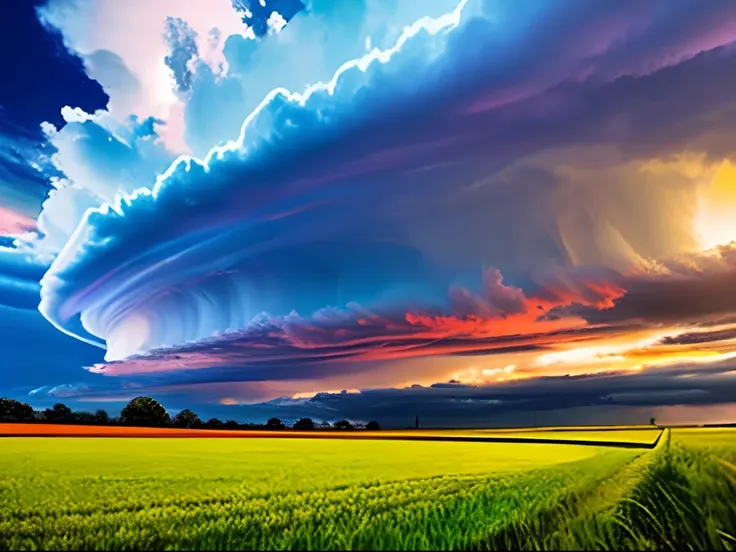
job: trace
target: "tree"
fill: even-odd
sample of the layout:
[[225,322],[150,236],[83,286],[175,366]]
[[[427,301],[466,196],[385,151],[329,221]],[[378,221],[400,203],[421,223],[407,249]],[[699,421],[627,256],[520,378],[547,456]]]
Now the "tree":
[[110,418],[108,412],[103,409],[97,409],[94,414],[95,419],[95,423],[99,425],[108,425],[110,422]]
[[173,426],[179,428],[193,428],[202,426],[202,421],[196,413],[189,409],[184,409],[174,416],[172,423]]
[[369,421],[366,426],[366,430],[371,431],[376,431],[380,430],[380,425],[375,421]]
[[0,398],[0,422],[6,422],[10,423],[17,422],[27,422],[34,421],[34,412],[32,407],[26,403],[11,399],[4,398]]
[[205,427],[209,429],[218,429],[222,427],[224,423],[220,420],[216,418],[211,418],[205,423]]
[[141,396],[133,399],[125,406],[121,412],[120,421],[123,425],[131,426],[154,427],[161,427],[167,425],[170,421],[170,417],[162,405],[150,397]]
[[96,425],[96,419],[95,415],[89,412],[81,411],[76,412],[72,412],[70,416],[65,420],[69,423],[81,425]]
[[302,431],[307,430],[312,430],[315,428],[315,424],[311,418],[302,418],[295,422],[292,429]]
[[68,423],[72,422],[72,410],[62,403],[57,403],[50,409],[46,408],[44,412],[46,420],[52,423]]
[[319,428],[322,429],[331,429],[332,427],[332,426],[329,421],[324,421],[319,424]]
[[650,425],[656,425],[656,419],[655,417],[651,417],[650,420]]
[[273,418],[269,419],[266,424],[266,428],[270,430],[283,429],[284,429],[284,425],[279,418]]
[[234,430],[240,429],[240,425],[237,421],[233,420],[229,420],[224,423],[224,427],[225,429]]
[[335,422],[333,426],[335,429],[342,430],[346,430],[353,429],[353,425],[347,420],[341,420],[336,422]]

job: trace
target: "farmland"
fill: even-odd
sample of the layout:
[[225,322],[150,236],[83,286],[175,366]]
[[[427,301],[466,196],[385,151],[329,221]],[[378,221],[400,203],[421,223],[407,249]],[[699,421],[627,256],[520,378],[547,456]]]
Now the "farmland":
[[[659,431],[624,428],[613,431],[504,431],[504,435],[558,433],[574,440],[601,441],[601,447],[543,443],[435,442],[402,440],[265,438],[229,439],[62,438],[7,437],[0,440],[0,548],[29,549],[213,548],[218,549],[382,549],[615,548],[676,549],[681,547],[732,549],[736,517],[731,502],[736,493],[736,472],[731,464],[736,457],[735,430],[671,430],[650,450]],[[615,449],[604,445],[627,437],[643,448]],[[449,438],[458,432],[438,432]]]

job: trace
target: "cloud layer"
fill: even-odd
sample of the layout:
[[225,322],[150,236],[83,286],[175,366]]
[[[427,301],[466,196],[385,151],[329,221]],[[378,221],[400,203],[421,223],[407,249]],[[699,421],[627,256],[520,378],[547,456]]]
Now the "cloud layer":
[[[706,3],[629,0],[615,3],[481,1],[416,3],[242,2],[218,2],[204,12],[196,2],[162,2],[150,13],[108,2],[52,1],[41,12],[43,22],[58,29],[110,97],[108,109],[89,114],[72,106],[63,109],[64,128],[45,125],[57,176],[35,224],[0,207],[0,229],[20,228],[13,247],[45,275],[3,267],[0,290],[16,287],[15,305],[32,305],[40,281],[40,311],[58,330],[106,350],[106,360],[89,371],[159,385],[321,380],[365,372],[417,357],[438,359],[509,358],[515,377],[539,376],[560,365],[578,370],[639,369],[689,354],[718,362],[729,352],[736,295],[732,290],[735,226],[728,223],[736,172],[728,161],[734,153],[736,4],[718,0]],[[419,370],[408,375],[381,373],[376,386],[426,376]],[[114,18],[121,26],[102,33]]]

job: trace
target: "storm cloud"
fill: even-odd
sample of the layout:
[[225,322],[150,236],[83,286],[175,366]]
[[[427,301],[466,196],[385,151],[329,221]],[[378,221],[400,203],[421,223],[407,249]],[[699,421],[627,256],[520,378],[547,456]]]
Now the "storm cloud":
[[[508,363],[486,368],[495,377],[511,373],[530,380],[471,392],[469,410],[487,401],[514,410],[498,393],[514,388],[516,405],[554,406],[524,385],[555,389],[562,380],[582,394],[568,406],[652,406],[680,400],[723,402],[714,390],[682,388],[672,373],[659,387],[646,374],[679,355],[720,363],[734,335],[728,319],[736,310],[732,249],[719,205],[736,205],[728,193],[736,118],[736,4],[718,0],[706,3],[630,0],[614,3],[480,1],[436,2],[422,14],[400,3],[340,5],[283,1],[270,3],[217,2],[207,15],[192,3],[168,4],[140,24],[141,50],[116,31],[102,37],[77,21],[100,22],[125,15],[106,1],[94,8],[76,2],[77,20],[52,1],[39,13],[46,24],[57,28],[111,97],[108,109],[89,114],[72,106],[62,109],[65,127],[45,126],[56,176],[35,225],[13,244],[29,265],[0,263],[0,302],[38,310],[60,331],[106,351],[105,362],[86,366],[114,390],[124,382],[161,386],[325,380],[367,373],[394,362],[393,376],[381,371],[381,383],[402,384],[400,360],[456,361],[459,371],[472,361]],[[433,390],[395,391],[400,400],[433,403]],[[569,380],[538,378],[569,364],[577,368]],[[586,388],[588,380],[595,389],[624,386],[605,400]],[[599,375],[634,367],[644,371],[635,375]],[[721,321],[710,331],[697,330],[703,323]],[[360,393],[381,405],[383,394]],[[450,391],[460,398],[467,388],[453,385]]]

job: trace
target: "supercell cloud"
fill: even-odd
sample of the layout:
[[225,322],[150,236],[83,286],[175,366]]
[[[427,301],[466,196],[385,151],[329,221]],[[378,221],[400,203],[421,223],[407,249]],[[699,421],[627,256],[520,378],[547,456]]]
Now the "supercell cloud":
[[[40,13],[45,24],[57,28],[110,96],[108,109],[89,114],[72,106],[63,109],[64,128],[44,127],[55,150],[53,189],[34,225],[0,207],[3,226],[23,229],[14,247],[35,259],[48,259],[40,285],[40,311],[58,330],[106,350],[105,362],[89,368],[94,373],[155,380],[160,385],[330,379],[421,356],[445,359],[510,358],[518,368],[487,373],[528,377],[551,371],[590,371],[602,361],[637,371],[667,360],[727,354],[736,306],[734,253],[722,205],[736,206],[733,166],[736,80],[736,3],[632,0],[612,3],[490,1],[431,2],[422,13],[413,2],[357,2],[361,8],[334,7],[323,1],[270,3],[218,2],[205,17],[194,4],[163,2],[150,15],[139,9],[141,45],[133,45],[123,30],[104,35],[95,30],[121,14],[119,4],[54,0]],[[380,383],[397,384],[433,374],[432,369],[397,370]],[[29,277],[22,305],[38,297],[37,281]],[[21,280],[17,266],[1,277]]]

